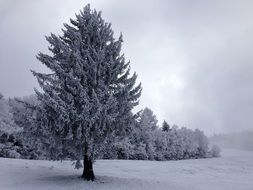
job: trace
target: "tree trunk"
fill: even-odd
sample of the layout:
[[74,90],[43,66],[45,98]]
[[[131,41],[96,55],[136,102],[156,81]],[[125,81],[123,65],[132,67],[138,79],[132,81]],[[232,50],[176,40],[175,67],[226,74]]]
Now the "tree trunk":
[[95,177],[94,175],[92,161],[90,160],[89,159],[87,155],[84,155],[83,166],[83,171],[82,178],[83,178],[88,181],[94,181]]

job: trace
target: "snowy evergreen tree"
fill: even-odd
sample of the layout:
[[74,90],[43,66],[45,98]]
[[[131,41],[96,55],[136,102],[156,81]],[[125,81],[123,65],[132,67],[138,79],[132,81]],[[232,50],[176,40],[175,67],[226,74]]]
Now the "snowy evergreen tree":
[[10,111],[9,99],[5,99],[3,95],[1,99],[0,97],[0,157],[19,158],[21,157],[22,148],[21,145],[19,137],[19,133],[22,129],[16,125],[13,119],[13,115]]
[[32,107],[34,107],[34,109],[38,101],[35,95],[30,95],[32,96],[28,96],[20,98],[9,99],[10,111],[12,113],[14,122],[21,128],[27,132],[29,132],[30,129],[33,124],[33,119],[32,117],[33,109],[29,109]]
[[12,117],[13,117],[12,113],[10,111],[9,100],[4,98],[3,94],[1,99],[0,97],[0,132],[3,132],[11,134],[11,133],[16,132],[20,130],[15,124],[13,121]]
[[33,132],[33,128],[36,124],[35,125],[34,115],[34,111],[38,102],[36,95],[30,95],[32,96],[28,96],[20,98],[9,99],[10,110],[13,116],[13,120],[15,123],[21,130],[18,135],[17,139],[21,142],[22,146],[22,151],[18,151],[21,153],[21,158],[34,159],[46,159],[47,157],[47,153],[45,149],[43,149],[43,143],[41,142],[41,138],[39,138],[39,133],[38,135],[34,133]]
[[164,120],[164,122],[162,124],[162,130],[166,132],[168,132],[170,129],[170,127],[168,123]]
[[161,129],[159,129],[155,131],[154,137],[155,155],[155,160],[165,160],[165,157],[167,149],[167,139],[168,135]]
[[130,147],[129,152],[129,159],[138,160],[147,160],[148,158],[146,150],[146,144],[144,144],[143,137],[143,130],[144,129],[140,128],[144,126],[141,126],[139,121],[140,117],[139,113],[137,118],[133,123],[132,130],[130,134],[129,135],[128,140],[129,138],[129,143],[131,143],[131,146],[127,146]]
[[32,71],[34,75],[37,79],[43,92],[35,90],[39,101],[39,105],[36,109],[36,130],[47,140],[48,147],[52,153],[52,159],[58,159],[69,158],[77,160],[78,164],[82,158],[84,161],[84,168],[82,177],[87,180],[94,180],[94,175],[92,166],[92,162],[100,155],[108,139],[112,139],[116,136],[125,134],[129,129],[130,124],[134,117],[132,110],[138,103],[141,92],[141,84],[135,86],[137,75],[134,73],[131,77],[129,62],[126,62],[124,57],[121,53],[122,36],[120,35],[119,39],[115,40],[110,24],[104,21],[101,16],[101,12],[95,10],[91,10],[89,5],[88,5],[76,16],[76,20],[70,19],[71,25],[64,23],[63,36],[57,36],[53,34],[46,38],[50,45],[49,50],[53,53],[49,55],[40,52],[37,57],[39,61],[48,67],[51,72],[46,74]]
[[157,129],[158,129],[158,124],[157,126],[158,121],[152,110],[146,107],[141,113],[140,116],[140,125],[144,126],[148,128],[148,130],[153,131]]
[[146,152],[149,160],[153,160],[154,158],[155,153],[154,142],[154,133],[158,128],[156,116],[154,115],[151,109],[147,108],[145,108],[140,115],[140,119],[139,123],[140,127],[140,134],[141,140],[146,146]]

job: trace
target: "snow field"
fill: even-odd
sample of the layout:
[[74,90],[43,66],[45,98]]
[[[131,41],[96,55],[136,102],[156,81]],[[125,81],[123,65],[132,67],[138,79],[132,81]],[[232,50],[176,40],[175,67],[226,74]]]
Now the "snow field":
[[95,174],[97,178],[95,182],[86,182],[79,178],[81,174],[82,170],[74,170],[70,161],[57,162],[36,160],[27,160],[0,158],[0,190],[27,190],[32,189],[63,190],[67,189],[70,190],[87,189],[100,190],[129,189],[140,190],[144,189],[161,190],[234,190],[253,190],[253,152],[234,150],[224,150],[219,158],[173,161],[143,161],[121,160],[97,160],[94,165]]

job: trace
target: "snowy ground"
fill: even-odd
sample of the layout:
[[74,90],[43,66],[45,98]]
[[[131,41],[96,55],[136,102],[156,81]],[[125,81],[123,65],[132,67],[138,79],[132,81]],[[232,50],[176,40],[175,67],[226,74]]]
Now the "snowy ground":
[[162,162],[150,161],[133,161],[111,160],[100,160],[95,163],[94,167],[97,178],[96,182],[86,182],[79,178],[82,170],[74,170],[70,162],[57,162],[45,161],[25,160],[0,158],[0,190],[7,190],[11,189],[24,190],[34,189],[61,190],[92,189],[97,190],[101,189],[106,190],[123,189],[140,190],[138,189],[167,190],[253,190],[253,152],[233,150],[224,150],[221,158],[176,161],[166,161]]

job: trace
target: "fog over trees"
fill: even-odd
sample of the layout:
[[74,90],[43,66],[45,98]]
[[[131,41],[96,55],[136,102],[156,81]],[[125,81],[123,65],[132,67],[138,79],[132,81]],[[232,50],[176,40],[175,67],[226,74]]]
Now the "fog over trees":
[[210,143],[212,144],[216,144],[223,148],[234,148],[242,150],[253,150],[253,131],[248,130],[248,131],[233,132],[222,134],[215,134],[210,137]]

